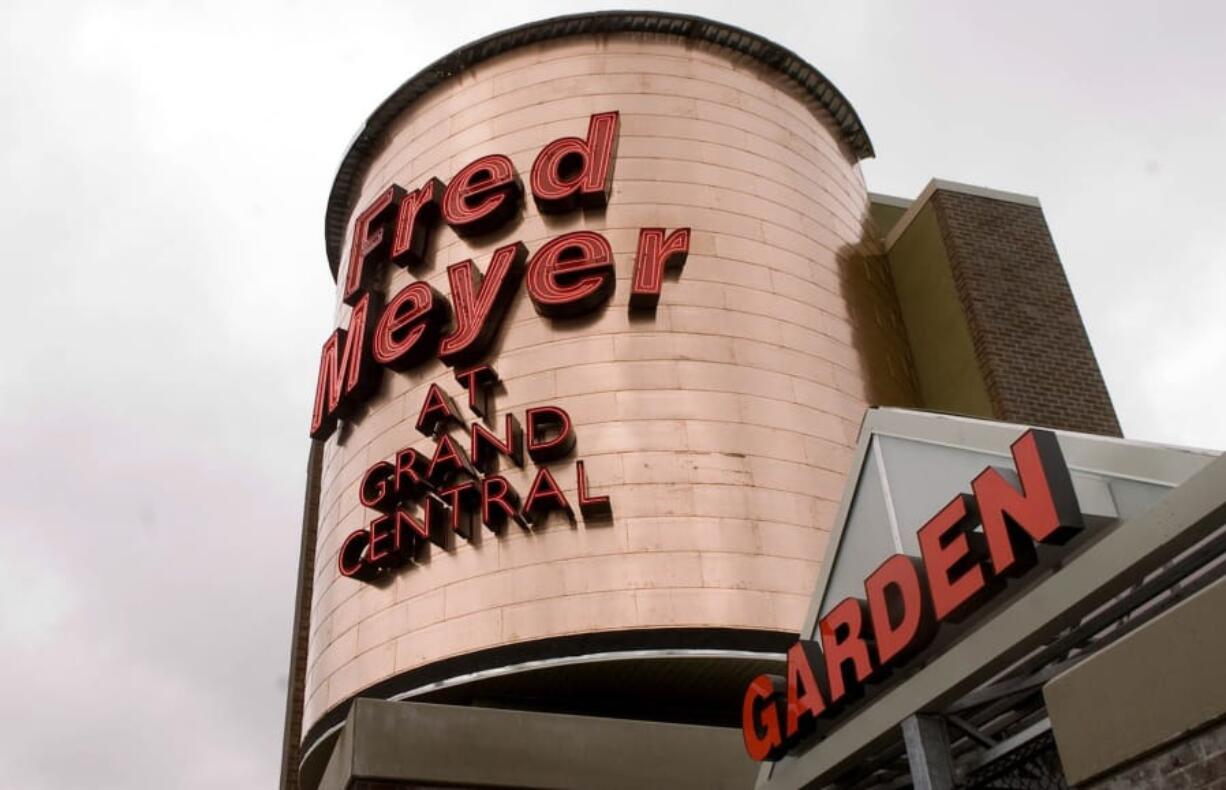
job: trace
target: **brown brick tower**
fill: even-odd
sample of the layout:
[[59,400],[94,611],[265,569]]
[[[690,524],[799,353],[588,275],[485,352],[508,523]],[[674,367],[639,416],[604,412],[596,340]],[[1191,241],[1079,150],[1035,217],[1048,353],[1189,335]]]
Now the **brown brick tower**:
[[913,203],[874,195],[874,213],[883,233],[919,384],[919,407],[1082,432],[1119,436],[1121,430],[1074,299],[1038,201],[1025,196],[934,180]]

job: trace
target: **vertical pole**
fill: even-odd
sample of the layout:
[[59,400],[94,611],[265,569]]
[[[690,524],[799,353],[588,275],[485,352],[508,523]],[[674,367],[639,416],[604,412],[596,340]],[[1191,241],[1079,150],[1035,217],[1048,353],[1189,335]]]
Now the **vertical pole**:
[[948,737],[943,719],[939,716],[916,714],[904,720],[901,725],[912,780],[915,790],[951,790],[955,787],[953,768]]

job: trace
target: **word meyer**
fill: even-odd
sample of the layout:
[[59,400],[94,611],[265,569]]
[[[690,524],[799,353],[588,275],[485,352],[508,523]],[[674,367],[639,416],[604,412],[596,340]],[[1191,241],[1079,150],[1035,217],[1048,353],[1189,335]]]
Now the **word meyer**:
[[883,680],[889,672],[926,649],[941,623],[961,621],[1003,588],[1005,579],[1019,577],[1037,565],[1036,543],[1062,545],[1081,532],[1084,523],[1070,475],[1054,433],[1030,429],[1010,447],[1021,489],[1012,486],[1001,471],[989,466],[972,481],[973,496],[961,492],[917,531],[921,558],[894,553],[864,580],[865,598],[848,597],[839,602],[818,623],[819,640],[799,640],[787,651],[786,678],[761,674],[750,683],[743,698],[742,717],[744,744],[753,760],[777,760],[800,740],[822,730],[862,695],[865,684]]
[[[612,248],[603,235],[590,231],[572,231],[549,240],[531,256],[520,241],[497,248],[484,275],[468,259],[447,267],[450,301],[420,279],[405,287],[384,304],[382,294],[371,288],[380,269],[390,263],[410,269],[423,263],[430,235],[441,220],[462,237],[482,236],[496,231],[518,214],[524,191],[510,158],[495,154],[481,157],[464,167],[446,185],[433,177],[412,193],[395,184],[375,198],[355,219],[348,263],[343,282],[343,301],[352,307],[348,329],[336,329],[323,345],[310,429],[313,439],[325,439],[334,432],[338,418],[348,418],[378,387],[384,367],[402,372],[435,356],[451,367],[478,362],[490,347],[522,279],[537,312],[548,319],[586,314],[606,304],[616,286]],[[620,114],[610,111],[590,116],[587,138],[564,137],[545,145],[533,163],[529,184],[539,212],[553,214],[606,206],[610,194]],[[683,266],[689,249],[690,229],[642,228],[634,261],[629,307],[632,311],[656,309],[666,268]]]

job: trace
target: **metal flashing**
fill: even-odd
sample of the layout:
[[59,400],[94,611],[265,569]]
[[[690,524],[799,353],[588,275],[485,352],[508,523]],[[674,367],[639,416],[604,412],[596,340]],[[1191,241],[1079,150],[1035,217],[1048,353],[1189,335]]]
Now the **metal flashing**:
[[[1039,199],[1033,196],[934,178],[925,187],[918,197],[913,201],[909,201],[907,210],[894,225],[886,236],[885,246],[887,253],[926,206],[934,193],[939,190],[953,192],[1038,208],[1040,207]],[[882,203],[903,207],[900,203],[889,202],[898,199],[887,196],[875,196],[870,194],[870,199]]]
[[905,209],[910,207],[915,201],[911,199],[878,193],[869,191],[868,196],[871,203],[885,205]]

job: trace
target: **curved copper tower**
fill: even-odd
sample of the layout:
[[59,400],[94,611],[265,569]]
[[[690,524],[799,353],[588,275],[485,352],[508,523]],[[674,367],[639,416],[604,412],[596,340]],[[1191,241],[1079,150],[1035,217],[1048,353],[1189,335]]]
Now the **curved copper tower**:
[[[495,248],[520,239],[531,252],[562,232],[591,229],[610,240],[618,286],[606,308],[582,320],[553,321],[537,315],[523,290],[516,295],[489,360],[506,388],[495,397],[498,416],[549,403],[571,414],[591,486],[612,500],[613,517],[604,523],[550,521],[537,530],[514,529],[445,551],[379,585],[340,576],[336,557],[343,538],[376,515],[360,505],[357,488],[364,470],[404,447],[433,447],[413,426],[429,385],[437,384],[462,404],[465,395],[452,370],[436,360],[388,377],[364,409],[320,447],[317,522],[314,533],[302,723],[304,761],[338,723],[355,695],[457,701],[484,700],[546,708],[691,718],[732,716],[745,679],[774,663],[802,621],[865,408],[906,390],[906,359],[877,316],[894,308],[874,302],[873,262],[880,252],[868,231],[869,200],[857,161],[873,152],[856,114],[833,86],[796,55],[742,30],[687,16],[618,12],[550,20],[498,34],[454,52],[409,81],[371,117],[343,162],[328,207],[327,242],[333,273],[343,277],[355,216],[392,183],[413,190],[432,175],[446,180],[478,156],[504,153],[525,180],[539,149],[561,136],[583,136],[592,113],[620,113],[612,193],[606,209],[545,218],[528,198],[519,218],[489,237],[464,238],[441,226],[419,271],[389,268],[377,286],[388,297],[418,277],[447,294],[447,265],[470,258],[484,270]],[[690,227],[689,258],[680,274],[666,280],[655,315],[636,316],[626,309],[639,229]],[[569,498],[577,495],[573,458],[553,470]],[[519,491],[528,488],[534,467],[505,471]],[[337,326],[350,319],[338,289]]]

